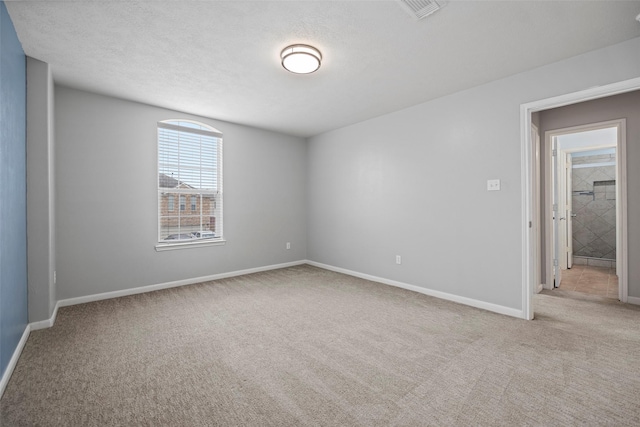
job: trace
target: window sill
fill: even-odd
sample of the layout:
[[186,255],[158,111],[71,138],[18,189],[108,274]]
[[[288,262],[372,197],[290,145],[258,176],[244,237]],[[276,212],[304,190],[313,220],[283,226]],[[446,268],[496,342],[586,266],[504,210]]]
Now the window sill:
[[167,243],[159,243],[155,245],[155,249],[157,252],[192,248],[201,247],[216,246],[225,245],[226,240],[222,239],[218,239],[214,240],[201,240],[193,242]]

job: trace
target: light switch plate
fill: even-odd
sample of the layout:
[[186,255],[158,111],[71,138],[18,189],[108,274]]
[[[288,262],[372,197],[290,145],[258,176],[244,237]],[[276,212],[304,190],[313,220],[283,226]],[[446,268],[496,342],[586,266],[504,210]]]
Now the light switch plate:
[[493,179],[491,180],[487,180],[487,191],[499,191],[500,189],[500,180],[498,179]]

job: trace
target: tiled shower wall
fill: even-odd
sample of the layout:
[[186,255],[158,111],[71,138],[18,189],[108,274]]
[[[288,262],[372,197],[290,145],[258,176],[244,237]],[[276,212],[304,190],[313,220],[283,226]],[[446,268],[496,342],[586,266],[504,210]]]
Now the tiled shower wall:
[[580,256],[616,260],[616,207],[615,166],[611,165],[606,166],[574,167],[584,164],[615,162],[615,154],[606,154],[593,156],[573,157],[572,192],[573,213],[577,215],[573,219],[573,256]]

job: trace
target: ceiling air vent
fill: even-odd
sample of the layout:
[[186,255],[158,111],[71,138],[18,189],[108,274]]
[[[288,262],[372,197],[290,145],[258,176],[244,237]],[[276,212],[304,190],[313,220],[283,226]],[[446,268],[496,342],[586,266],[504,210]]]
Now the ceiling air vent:
[[435,12],[441,8],[447,1],[423,0],[397,0],[406,12],[410,14],[413,18],[418,19],[422,19]]

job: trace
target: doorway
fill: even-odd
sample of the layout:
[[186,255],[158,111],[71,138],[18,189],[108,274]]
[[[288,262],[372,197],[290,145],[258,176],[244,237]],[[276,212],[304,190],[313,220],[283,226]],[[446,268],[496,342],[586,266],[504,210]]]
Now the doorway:
[[[540,182],[540,175],[536,173],[540,165],[536,162],[534,144],[532,136],[532,114],[538,112],[633,92],[640,89],[640,78],[633,78],[628,80],[523,104],[520,108],[521,128],[521,138],[522,228],[522,319],[533,319],[533,294],[539,284],[536,279],[536,275],[545,280],[548,265],[543,265],[541,271],[536,266],[541,260],[544,264],[548,257],[546,233],[540,233],[544,226],[537,230],[535,225],[545,213],[544,198],[540,199],[544,209],[534,209],[535,200],[534,182]],[[619,199],[617,229],[617,259],[616,268],[618,273],[621,301],[626,302],[640,303],[640,298],[628,296],[627,212],[626,201]],[[626,163],[619,160],[626,157],[624,144],[620,144],[617,151],[618,168],[623,179],[616,183],[621,194],[627,194],[626,183]],[[537,243],[539,235],[546,242],[541,245],[544,252],[540,259],[537,254],[540,247]],[[542,218],[543,225],[546,219]]]
[[623,300],[625,292],[618,285],[617,267],[620,251],[618,222],[625,196],[616,183],[621,181],[622,169],[618,167],[618,153],[625,151],[617,149],[624,144],[625,119],[611,121],[549,131],[545,135],[547,150],[546,162],[547,166],[546,206],[552,207],[546,222],[548,264],[546,283],[546,288],[592,295]]

